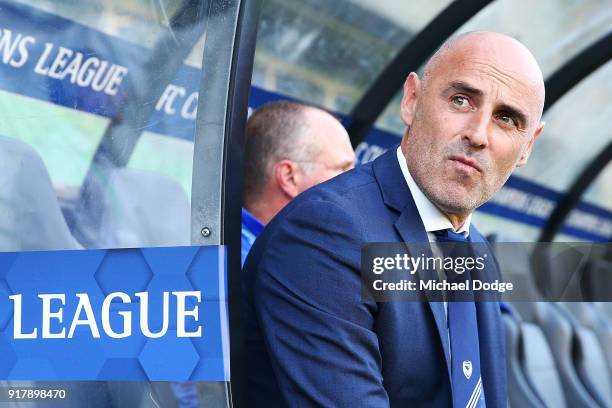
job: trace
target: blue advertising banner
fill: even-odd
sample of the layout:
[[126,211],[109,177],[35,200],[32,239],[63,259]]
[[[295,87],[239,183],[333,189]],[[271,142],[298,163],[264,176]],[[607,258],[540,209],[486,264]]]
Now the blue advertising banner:
[[229,347],[226,292],[225,248],[215,246],[189,247],[0,253],[0,378],[11,380],[93,380],[176,381],[229,381]]

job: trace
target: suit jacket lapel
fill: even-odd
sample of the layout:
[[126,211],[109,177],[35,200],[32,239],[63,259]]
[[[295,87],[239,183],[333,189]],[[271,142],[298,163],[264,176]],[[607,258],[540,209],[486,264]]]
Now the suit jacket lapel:
[[[380,187],[385,204],[400,214],[394,224],[395,229],[406,244],[409,253],[425,254],[425,256],[432,256],[428,237],[409,188],[399,166],[395,147],[391,149],[373,163],[374,173]],[[446,314],[443,302],[430,300],[429,305],[435,321],[439,337],[444,353],[448,372],[450,380],[450,353],[448,341],[448,332],[446,320]],[[418,271],[420,279],[427,280],[438,278],[434,270]]]

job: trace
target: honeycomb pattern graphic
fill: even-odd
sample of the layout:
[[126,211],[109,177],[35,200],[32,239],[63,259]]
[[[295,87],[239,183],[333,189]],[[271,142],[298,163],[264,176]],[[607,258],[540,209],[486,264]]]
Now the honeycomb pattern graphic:
[[[194,381],[227,381],[229,377],[228,368],[227,321],[222,321],[226,311],[224,247],[187,247],[0,253],[0,379],[23,380]],[[90,300],[101,338],[94,338],[88,324],[76,325],[73,338],[42,338],[40,294],[66,294],[62,322],[51,320],[50,333],[60,333],[63,328],[67,334],[77,310],[77,293],[86,293]],[[176,301],[173,295],[168,296],[169,320],[164,322],[162,310],[164,291],[202,291],[198,320],[187,318],[186,331],[196,331],[200,326],[203,334],[198,337],[177,337]],[[122,292],[131,296],[131,303],[124,303],[116,298],[110,305],[109,322],[111,330],[121,333],[127,318],[131,317],[132,335],[124,338],[112,338],[106,335],[102,327],[101,308],[104,297],[114,292]],[[37,339],[14,339],[14,307],[9,295],[21,294],[22,333],[37,333]],[[148,328],[155,334],[166,327],[166,334],[158,338],[148,338],[140,331],[140,312],[146,304],[148,313]],[[134,293],[148,292],[148,304],[141,303]],[[51,302],[52,311],[58,311],[62,303],[56,299]],[[187,298],[186,309],[196,307],[195,298]],[[82,311],[77,317],[86,319]]]

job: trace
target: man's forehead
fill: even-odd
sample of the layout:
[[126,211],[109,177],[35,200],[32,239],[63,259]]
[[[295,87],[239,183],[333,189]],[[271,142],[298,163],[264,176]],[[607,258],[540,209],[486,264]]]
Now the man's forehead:
[[473,67],[460,68],[448,71],[447,75],[441,75],[437,77],[437,88],[446,91],[457,91],[484,97],[497,99],[502,97],[505,99],[509,98],[519,101],[525,98],[533,99],[533,102],[537,104],[539,98],[533,83],[529,83],[520,77],[512,76],[507,73],[502,73],[489,69],[485,66],[474,65]]
[[532,99],[536,109],[543,105],[544,89],[542,74],[534,58],[524,46],[511,38],[499,35],[485,35],[493,33],[474,33],[474,35],[467,35],[449,45],[433,57],[426,71],[426,81],[433,80],[442,86],[455,82],[465,82],[485,92],[497,88],[509,97],[513,96],[518,99],[527,98]]

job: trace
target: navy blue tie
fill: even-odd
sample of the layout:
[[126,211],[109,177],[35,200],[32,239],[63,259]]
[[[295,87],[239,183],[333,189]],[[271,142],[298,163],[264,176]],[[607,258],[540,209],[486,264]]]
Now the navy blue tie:
[[[449,331],[451,354],[451,374],[453,401],[453,408],[485,408],[485,402],[480,369],[479,342],[476,309],[472,294],[468,292],[468,298],[462,297],[459,301],[453,294],[449,292],[447,307],[447,318]],[[451,230],[435,231],[437,241],[442,243],[458,243],[449,251],[455,256],[470,254],[469,241],[463,234],[456,233]],[[469,270],[460,276],[453,271],[449,271],[446,278],[450,282],[464,282],[469,280]],[[448,244],[444,244],[443,253],[447,256]]]

